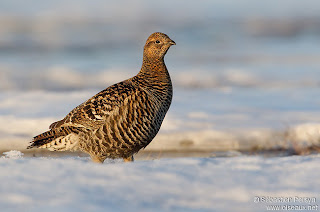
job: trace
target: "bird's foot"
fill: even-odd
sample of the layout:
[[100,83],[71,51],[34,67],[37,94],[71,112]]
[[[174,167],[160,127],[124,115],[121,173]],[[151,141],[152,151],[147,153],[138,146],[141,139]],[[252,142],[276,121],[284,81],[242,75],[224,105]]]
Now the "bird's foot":
[[133,154],[132,156],[126,157],[128,158],[123,158],[124,162],[133,162],[134,160]]

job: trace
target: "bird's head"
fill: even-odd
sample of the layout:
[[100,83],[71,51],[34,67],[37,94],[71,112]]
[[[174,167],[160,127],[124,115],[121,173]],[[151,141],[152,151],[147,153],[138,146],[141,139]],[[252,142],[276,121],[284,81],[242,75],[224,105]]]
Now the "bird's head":
[[151,34],[147,40],[145,45],[144,48],[144,57],[156,59],[163,59],[166,53],[170,47],[172,45],[176,45],[176,43],[172,40],[165,34],[160,32],[156,32],[152,34]]

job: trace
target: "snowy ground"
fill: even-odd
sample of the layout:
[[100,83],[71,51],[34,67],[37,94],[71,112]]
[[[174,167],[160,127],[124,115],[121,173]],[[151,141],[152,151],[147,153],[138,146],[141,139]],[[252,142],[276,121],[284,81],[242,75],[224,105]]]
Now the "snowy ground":
[[[256,196],[261,198],[266,197],[287,197],[293,199],[285,205],[304,205],[316,208],[319,203],[320,177],[320,155],[267,158],[256,156],[244,156],[229,158],[192,158],[164,159],[148,161],[137,161],[133,163],[123,163],[119,161],[107,161],[103,165],[91,163],[87,158],[72,157],[62,158],[25,158],[17,152],[11,152],[0,158],[0,178],[1,182],[0,193],[0,206],[2,211],[98,211],[267,211],[266,206],[272,203],[254,202]],[[303,199],[301,203],[294,200],[298,197],[307,197],[312,199]]]

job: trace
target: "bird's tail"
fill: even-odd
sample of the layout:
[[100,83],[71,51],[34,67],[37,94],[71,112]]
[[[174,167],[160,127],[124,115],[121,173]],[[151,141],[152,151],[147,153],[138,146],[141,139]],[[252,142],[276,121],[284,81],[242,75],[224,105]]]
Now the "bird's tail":
[[58,128],[52,129],[34,137],[27,149],[36,148],[45,148],[52,151],[60,151],[71,150],[75,150],[75,147],[78,142],[78,137],[79,129],[78,131],[76,127],[62,127]]

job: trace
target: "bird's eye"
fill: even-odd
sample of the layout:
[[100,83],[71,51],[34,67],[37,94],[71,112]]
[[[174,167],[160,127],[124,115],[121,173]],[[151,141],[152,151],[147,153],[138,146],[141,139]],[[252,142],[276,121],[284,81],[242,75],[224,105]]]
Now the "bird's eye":
[[158,40],[154,41],[158,44],[161,42]]

